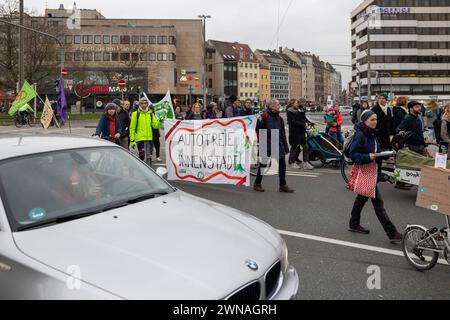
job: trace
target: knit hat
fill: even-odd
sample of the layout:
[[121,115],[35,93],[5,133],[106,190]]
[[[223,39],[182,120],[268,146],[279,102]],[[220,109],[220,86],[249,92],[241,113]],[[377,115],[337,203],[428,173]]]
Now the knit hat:
[[118,106],[122,106],[120,105],[122,104],[120,99],[117,98],[113,100],[112,103]]
[[379,94],[379,97],[383,97],[387,100],[389,100],[389,96],[388,93],[383,93]]
[[417,101],[414,101],[414,100],[408,103],[408,110],[410,110],[415,106],[421,106],[421,103]]
[[372,111],[370,110],[366,110],[362,113],[361,118],[361,122],[364,123],[371,117],[376,114]]
[[116,104],[112,103],[108,103],[105,107],[105,112],[108,112],[110,110],[116,110],[117,106]]
[[329,112],[335,112],[335,108],[334,107],[330,107],[326,110]]
[[139,102],[142,103],[148,103],[150,105],[151,104],[149,100],[147,98],[143,97],[144,98],[141,98]]

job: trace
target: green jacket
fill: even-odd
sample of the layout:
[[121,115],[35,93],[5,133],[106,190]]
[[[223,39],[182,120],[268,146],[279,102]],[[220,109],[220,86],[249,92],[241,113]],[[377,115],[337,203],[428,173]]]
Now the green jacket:
[[[156,117],[151,111],[145,112],[139,110],[132,113],[130,127],[130,141],[133,142],[149,141],[153,141],[153,129],[161,129],[161,124]],[[138,112],[139,114],[139,120],[138,117]]]

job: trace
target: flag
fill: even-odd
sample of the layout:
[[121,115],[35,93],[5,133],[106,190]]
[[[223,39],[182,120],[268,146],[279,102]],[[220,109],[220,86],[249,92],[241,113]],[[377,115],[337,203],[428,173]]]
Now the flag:
[[25,81],[21,90],[17,96],[13,104],[9,110],[8,114],[12,117],[18,112],[18,110],[26,104],[37,96],[36,92],[30,84],[26,81]]
[[40,121],[46,131],[50,125],[52,120],[54,116],[54,113],[50,103],[48,99],[48,97],[46,97],[46,100],[44,106],[43,112]]
[[[175,119],[175,114],[173,106],[170,91],[169,89],[166,95],[160,102],[153,104],[153,107],[155,111],[155,115],[159,121],[162,121],[166,119]],[[144,96],[148,99],[146,95]]]
[[59,81],[59,92],[57,108],[57,113],[60,117],[61,124],[64,125],[67,121],[68,117],[67,112],[67,100],[64,91],[64,80],[61,78]]

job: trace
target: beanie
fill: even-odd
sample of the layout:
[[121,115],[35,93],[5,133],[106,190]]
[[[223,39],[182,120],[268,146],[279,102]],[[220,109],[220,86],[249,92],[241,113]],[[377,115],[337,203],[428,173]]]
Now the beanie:
[[374,112],[370,110],[367,110],[363,112],[361,116],[361,122],[364,123],[371,117],[376,114]]
[[105,112],[108,112],[110,110],[116,110],[117,106],[116,104],[112,103],[108,103],[105,107]]
[[118,106],[121,106],[121,100],[117,98],[113,100],[112,103]]

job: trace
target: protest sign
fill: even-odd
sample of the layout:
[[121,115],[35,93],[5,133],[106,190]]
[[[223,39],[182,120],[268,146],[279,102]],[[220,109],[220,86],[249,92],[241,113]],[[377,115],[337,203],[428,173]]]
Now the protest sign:
[[186,121],[165,120],[166,140],[166,155],[169,180],[178,180],[209,184],[215,184],[250,185],[250,171],[252,147],[256,139],[256,116],[229,119]]
[[54,117],[54,113],[48,98],[46,98],[43,111],[41,118],[41,123],[44,128],[44,130],[47,130],[50,125],[52,120]]
[[419,207],[439,212],[443,214],[450,215],[450,170],[430,167],[425,165],[422,169],[418,195],[416,205]]

